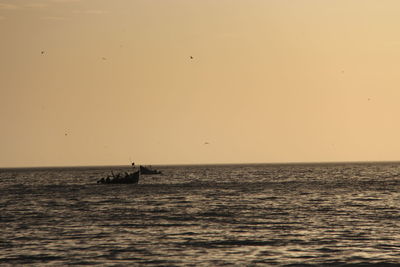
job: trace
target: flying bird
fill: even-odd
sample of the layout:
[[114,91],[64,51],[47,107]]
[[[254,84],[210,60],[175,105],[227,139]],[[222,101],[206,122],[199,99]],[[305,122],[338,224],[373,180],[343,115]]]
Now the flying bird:
[[193,56],[190,56],[190,59],[193,59]]
[[208,145],[210,143],[208,142],[204,142],[204,145]]
[[41,51],[42,56],[45,52],[46,51]]

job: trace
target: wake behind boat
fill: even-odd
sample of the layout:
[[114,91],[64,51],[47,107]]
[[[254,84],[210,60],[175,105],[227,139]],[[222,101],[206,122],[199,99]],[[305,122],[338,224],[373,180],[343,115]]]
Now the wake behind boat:
[[152,169],[149,167],[147,167],[140,165],[139,168],[140,173],[144,175],[158,174],[162,174],[162,172],[158,170]]

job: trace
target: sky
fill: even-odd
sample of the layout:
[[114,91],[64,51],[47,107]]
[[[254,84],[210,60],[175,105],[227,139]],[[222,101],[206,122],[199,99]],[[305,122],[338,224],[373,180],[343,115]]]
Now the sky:
[[0,0],[0,167],[109,165],[140,164],[182,164],[371,161],[400,160],[400,74],[400,1],[391,0],[95,0]]

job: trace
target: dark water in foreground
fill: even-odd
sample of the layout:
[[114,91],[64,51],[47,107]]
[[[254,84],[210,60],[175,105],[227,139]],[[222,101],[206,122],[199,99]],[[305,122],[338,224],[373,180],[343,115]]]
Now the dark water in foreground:
[[400,263],[400,163],[370,163],[366,164],[188,166],[160,167],[165,175],[142,176],[139,185],[97,185],[96,181],[109,173],[110,168],[80,168],[0,170],[0,265],[127,265],[174,266],[255,266],[308,264],[313,265],[358,265],[362,264],[379,266]]

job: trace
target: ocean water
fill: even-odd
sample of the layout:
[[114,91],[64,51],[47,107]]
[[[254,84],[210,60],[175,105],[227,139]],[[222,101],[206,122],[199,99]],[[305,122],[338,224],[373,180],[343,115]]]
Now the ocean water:
[[69,265],[136,266],[256,266],[400,266],[400,163],[339,163],[333,164],[221,165],[207,166],[156,166],[165,174],[142,176],[138,185],[96,184],[97,180],[109,174],[111,170],[124,171],[130,167],[43,168],[37,169],[0,169],[0,265],[59,266]]

